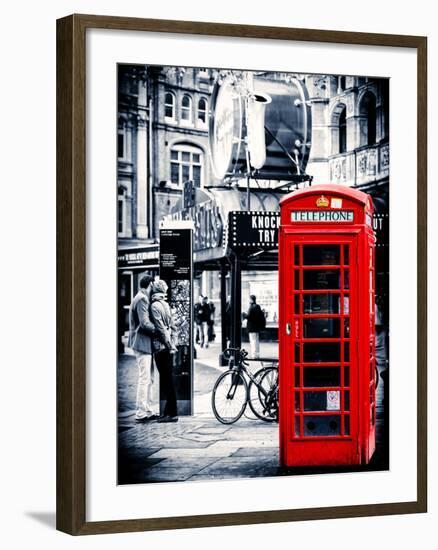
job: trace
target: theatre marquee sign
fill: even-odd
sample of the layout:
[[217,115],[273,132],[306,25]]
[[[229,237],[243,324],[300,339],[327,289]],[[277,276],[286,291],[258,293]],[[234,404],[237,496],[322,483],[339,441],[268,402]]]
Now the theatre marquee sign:
[[228,244],[231,249],[252,249],[259,249],[268,250],[278,248],[278,229],[280,225],[280,216],[279,212],[254,211],[233,211],[229,213],[228,228]]

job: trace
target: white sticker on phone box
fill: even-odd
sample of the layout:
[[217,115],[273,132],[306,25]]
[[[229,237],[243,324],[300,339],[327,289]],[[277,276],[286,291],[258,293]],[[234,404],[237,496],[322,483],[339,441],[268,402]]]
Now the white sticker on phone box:
[[340,410],[340,391],[336,390],[330,390],[332,391],[327,391],[327,410]]
[[331,198],[331,208],[334,208],[338,209],[342,208],[342,198]]

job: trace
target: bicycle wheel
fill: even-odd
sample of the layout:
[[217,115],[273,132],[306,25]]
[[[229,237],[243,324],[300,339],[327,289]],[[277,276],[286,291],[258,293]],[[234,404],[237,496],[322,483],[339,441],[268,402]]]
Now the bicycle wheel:
[[231,424],[235,422],[241,417],[245,410],[247,404],[248,390],[247,382],[242,374],[233,370],[228,370],[218,378],[213,389],[212,396],[212,408],[217,420],[224,424]]
[[254,375],[256,383],[250,382],[248,393],[249,397],[249,404],[252,411],[257,418],[269,422],[275,422],[278,418],[278,371],[277,367],[272,366],[268,367],[264,367],[258,371]]

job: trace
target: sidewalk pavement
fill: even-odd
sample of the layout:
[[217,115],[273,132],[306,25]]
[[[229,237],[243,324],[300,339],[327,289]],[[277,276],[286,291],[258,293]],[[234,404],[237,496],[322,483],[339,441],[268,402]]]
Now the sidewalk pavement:
[[[243,417],[231,425],[220,424],[214,416],[211,406],[211,392],[216,379],[225,369],[217,364],[221,346],[216,341],[208,348],[197,348],[197,357],[194,368],[194,415],[190,417],[180,417],[177,423],[162,424],[155,422],[136,424],[134,416],[135,395],[137,371],[134,356],[121,355],[119,361],[119,469],[118,484],[126,484],[153,482],[261,477],[278,475],[280,471],[279,465],[278,424],[256,419],[248,407]],[[259,368],[261,364],[255,361],[251,366],[251,370]]]
[[[385,416],[382,405],[383,397],[383,385],[381,380],[377,393],[377,450],[370,465],[366,467],[342,468],[328,468],[284,469],[279,466],[279,436],[277,423],[268,423],[255,418],[248,407],[241,419],[231,425],[222,425],[214,416],[211,406],[211,392],[217,378],[226,369],[219,367],[218,358],[221,346],[216,342],[208,348],[200,349],[197,345],[197,358],[194,365],[194,416],[179,417],[178,423],[163,424],[154,422],[140,424],[135,422],[135,398],[137,374],[134,356],[120,355],[119,360],[118,384],[119,388],[119,426],[118,484],[131,484],[152,482],[246,478],[326,472],[387,469],[388,460],[386,438],[384,431]],[[277,344],[268,344],[262,350],[263,354],[270,350],[273,354]],[[252,371],[263,365],[256,361],[249,364]]]

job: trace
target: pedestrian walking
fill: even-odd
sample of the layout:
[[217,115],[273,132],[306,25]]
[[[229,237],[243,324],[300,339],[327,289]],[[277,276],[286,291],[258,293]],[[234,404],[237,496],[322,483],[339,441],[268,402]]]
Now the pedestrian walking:
[[135,354],[138,373],[137,384],[136,409],[135,418],[137,422],[143,422],[153,420],[158,418],[158,414],[154,413],[154,404],[152,400],[153,375],[152,352],[152,342],[151,340],[155,333],[155,325],[151,322],[149,314],[150,300],[150,290],[152,279],[151,275],[145,274],[140,278],[139,285],[139,290],[130,305],[129,314],[129,333],[128,346],[133,350]]
[[207,321],[207,327],[208,341],[209,343],[214,341],[216,336],[214,326],[215,305],[210,301],[209,302],[208,297],[205,297],[206,301],[206,303],[209,313],[209,317]]
[[195,304],[194,309],[195,334],[195,344],[201,344],[201,340],[203,343],[203,335],[202,322],[201,317],[202,317],[201,313],[203,310],[203,303],[202,305],[203,298],[201,294],[199,297],[199,301]]
[[201,347],[208,347],[209,343],[209,323],[212,317],[211,307],[208,301],[208,296],[200,296],[200,300],[195,306],[195,321],[197,326],[196,329],[196,341],[200,343]]
[[177,351],[175,339],[176,339],[176,328],[174,324],[170,307],[166,300],[168,285],[162,280],[153,282],[151,294],[151,307],[150,305],[151,318],[155,326],[156,332],[156,336],[153,341],[155,361],[160,374],[160,389],[165,400],[165,404],[163,414],[157,421],[161,423],[174,422],[178,422],[177,404],[175,388],[172,369],[173,363],[173,356]]
[[259,304],[256,303],[256,296],[251,294],[249,308],[247,312],[244,316],[247,320],[247,328],[249,336],[250,348],[250,359],[258,359],[260,356],[260,333],[266,326],[266,320],[265,315]]

